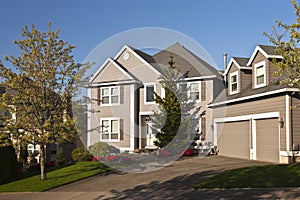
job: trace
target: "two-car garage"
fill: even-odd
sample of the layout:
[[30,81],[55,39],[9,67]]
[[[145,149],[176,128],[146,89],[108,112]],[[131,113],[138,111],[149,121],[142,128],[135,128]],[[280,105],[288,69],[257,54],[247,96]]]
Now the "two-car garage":
[[250,159],[273,162],[279,162],[280,148],[279,149],[280,140],[280,136],[279,132],[280,130],[279,117],[279,113],[275,112],[276,113],[269,113],[253,115],[249,115],[240,117],[233,117],[218,119],[215,120],[215,133],[214,131],[215,144],[217,145],[220,155],[239,158]]

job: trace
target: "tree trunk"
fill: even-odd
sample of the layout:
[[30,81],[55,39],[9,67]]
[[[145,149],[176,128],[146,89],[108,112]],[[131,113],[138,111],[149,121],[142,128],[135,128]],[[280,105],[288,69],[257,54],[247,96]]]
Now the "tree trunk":
[[45,149],[46,149],[45,145],[40,145],[40,152],[39,150],[40,156],[40,168],[41,176],[41,180],[46,180],[46,176],[45,165]]

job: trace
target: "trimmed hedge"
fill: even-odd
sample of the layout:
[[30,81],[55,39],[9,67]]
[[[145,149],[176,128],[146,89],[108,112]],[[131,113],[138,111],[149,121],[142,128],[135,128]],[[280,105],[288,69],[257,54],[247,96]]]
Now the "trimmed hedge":
[[84,148],[80,147],[82,148],[77,148],[72,151],[71,156],[72,154],[72,159],[77,162],[86,161],[91,161],[92,157],[92,156],[89,151],[88,151]]
[[117,148],[104,142],[100,142],[96,143],[94,145],[90,146],[89,151],[90,151],[92,155],[97,156],[105,157],[108,156],[120,153],[120,150]]
[[11,178],[17,175],[17,157],[15,153],[15,149],[11,146],[8,146],[4,147],[0,147],[0,184],[6,182]]

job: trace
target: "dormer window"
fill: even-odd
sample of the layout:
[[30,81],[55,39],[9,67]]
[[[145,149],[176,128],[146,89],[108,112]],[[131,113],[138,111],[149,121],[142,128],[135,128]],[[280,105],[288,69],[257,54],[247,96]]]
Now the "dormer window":
[[263,87],[266,86],[266,69],[265,65],[266,67],[265,61],[261,61],[263,62],[256,63],[254,66],[254,85],[255,83],[254,87],[257,88]]
[[230,84],[229,82],[230,95],[238,93],[238,71],[235,72],[231,73],[230,74]]

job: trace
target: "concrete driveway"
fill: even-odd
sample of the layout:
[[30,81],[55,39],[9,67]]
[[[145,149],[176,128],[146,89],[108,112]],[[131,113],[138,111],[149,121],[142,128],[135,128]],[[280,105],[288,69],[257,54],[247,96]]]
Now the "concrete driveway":
[[277,199],[281,198],[286,199],[300,199],[300,188],[260,189],[255,189],[197,190],[191,189],[195,184],[216,174],[226,170],[248,166],[266,164],[262,162],[216,156],[203,158],[195,157],[179,159],[168,166],[159,170],[146,173],[126,173],[117,171],[95,176],[42,193],[5,193],[0,194],[0,199],[9,199],[36,200],[41,199],[45,200],[62,199],[150,199],[238,199],[244,198],[251,199],[260,199],[262,198]]

